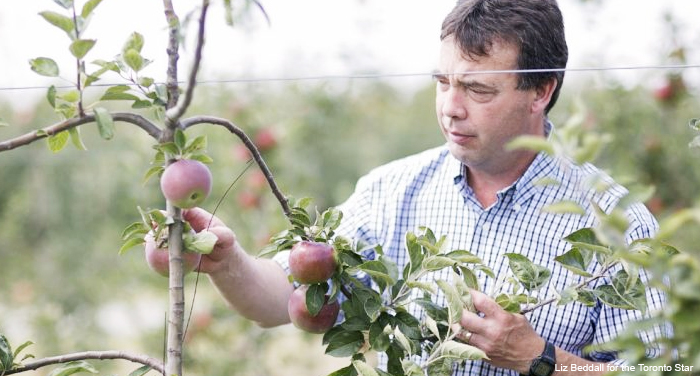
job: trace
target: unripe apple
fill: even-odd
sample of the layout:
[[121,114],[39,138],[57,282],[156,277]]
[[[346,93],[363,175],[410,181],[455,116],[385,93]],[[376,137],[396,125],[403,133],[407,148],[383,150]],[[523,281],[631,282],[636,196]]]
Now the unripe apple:
[[337,267],[337,258],[336,253],[333,247],[327,243],[307,241],[300,241],[292,247],[289,257],[289,264],[290,272],[295,281],[302,284],[312,284],[325,282],[332,277]]
[[[169,275],[169,252],[167,248],[159,248],[151,232],[150,232],[145,235],[145,258],[150,268],[163,276],[168,277]],[[186,251],[182,253],[183,259],[183,272],[186,274],[195,270],[199,264],[201,257],[200,253]]]
[[311,315],[306,305],[306,293],[308,289],[308,285],[302,285],[293,292],[288,301],[288,314],[293,324],[298,328],[307,332],[320,334],[324,333],[334,326],[338,316],[340,308],[338,300],[328,303],[328,295],[325,296],[326,300],[321,309],[315,317]]
[[212,185],[212,176],[208,167],[204,164],[196,160],[182,159],[167,166],[160,179],[160,186],[165,198],[171,202],[174,206],[185,209],[191,208],[196,206],[208,197],[211,191]]

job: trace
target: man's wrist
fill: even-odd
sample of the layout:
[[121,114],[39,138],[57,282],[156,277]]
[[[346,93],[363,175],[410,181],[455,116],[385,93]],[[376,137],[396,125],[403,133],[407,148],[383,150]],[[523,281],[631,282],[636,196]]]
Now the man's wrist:
[[554,372],[556,364],[556,351],[554,345],[549,342],[545,342],[544,348],[542,352],[539,356],[532,360],[530,364],[528,372],[523,375],[531,376],[551,376]]

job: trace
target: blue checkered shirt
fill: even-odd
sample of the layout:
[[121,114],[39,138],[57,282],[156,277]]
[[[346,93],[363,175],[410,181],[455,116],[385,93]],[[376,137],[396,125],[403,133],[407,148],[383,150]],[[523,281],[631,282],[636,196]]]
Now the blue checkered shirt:
[[[502,254],[513,252],[522,254],[534,262],[551,270],[553,275],[541,294],[548,297],[582,279],[554,262],[554,258],[570,249],[570,245],[561,239],[574,231],[595,225],[596,219],[590,209],[586,215],[549,213],[542,210],[546,206],[564,200],[571,200],[588,209],[593,201],[608,213],[627,192],[623,187],[615,184],[602,194],[586,188],[585,179],[603,172],[589,164],[578,166],[540,153],[520,179],[497,194],[497,202],[487,209],[481,207],[466,180],[465,167],[442,146],[378,167],[359,180],[355,191],[348,200],[339,207],[344,215],[338,234],[373,244],[381,244],[386,255],[397,262],[400,271],[406,263],[405,234],[422,226],[432,229],[437,236],[447,235],[448,249],[464,249],[476,254],[499,276],[509,271],[508,260]],[[617,309],[601,304],[590,307],[577,303],[557,307],[553,304],[539,308],[527,315],[531,324],[540,335],[557,346],[576,355],[597,361],[621,363],[616,353],[598,352],[583,354],[585,345],[605,343],[622,331],[628,321],[640,318],[640,312]],[[653,236],[659,225],[643,204],[635,204],[626,209],[630,225],[626,235],[628,242]],[[513,371],[495,368],[486,362],[474,361],[458,366],[453,375],[518,375]],[[658,309],[663,304],[664,296],[655,290],[648,290],[647,299],[650,310]],[[479,273],[482,291],[491,292],[496,281]],[[449,269],[430,276],[431,280],[450,280]],[[647,343],[650,336],[660,335],[659,331],[640,334]],[[557,180],[558,184],[536,184],[544,178]],[[421,310],[415,305],[410,312],[420,318]],[[436,295],[436,302],[444,306],[444,297]],[[380,353],[380,365],[384,368],[386,360]],[[596,284],[608,284],[609,280],[601,279]]]

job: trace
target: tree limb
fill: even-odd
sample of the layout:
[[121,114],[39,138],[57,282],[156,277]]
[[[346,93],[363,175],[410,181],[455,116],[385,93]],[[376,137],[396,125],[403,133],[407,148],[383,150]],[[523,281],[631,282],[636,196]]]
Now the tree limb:
[[[176,14],[171,0],[163,0],[164,10],[169,32],[169,42],[166,50],[168,58],[168,62],[166,78],[166,84],[168,95],[168,99],[167,108],[172,108],[177,104],[179,95],[178,74],[177,63],[179,59],[179,38],[180,24],[179,19]],[[170,125],[171,124],[167,124],[169,129]]]
[[43,367],[56,364],[61,364],[73,361],[92,359],[104,360],[111,359],[122,359],[148,366],[160,373],[164,374],[163,364],[158,360],[154,358],[142,355],[120,351],[109,350],[105,351],[89,351],[44,358],[31,362],[4,372],[4,376],[29,371],[36,370]]
[[[85,124],[94,122],[96,117],[92,114],[85,115],[87,116],[68,119],[56,124],[37,130],[25,134],[2,142],[0,142],[0,152],[7,151],[29,144],[36,141],[72,128]],[[133,124],[141,128],[149,134],[152,138],[158,139],[162,133],[161,129],[152,122],[141,115],[130,113],[113,113],[111,115],[114,120]]]
[[202,52],[205,40],[204,36],[205,32],[205,28],[206,16],[209,5],[209,0],[203,0],[200,14],[199,25],[197,36],[197,41],[192,69],[190,70],[185,93],[184,96],[179,99],[174,107],[169,108],[166,112],[166,123],[171,128],[170,124],[176,124],[177,122],[183,115],[191,103],[196,82],[197,73],[198,73],[202,57]]
[[279,202],[286,217],[289,218],[292,213],[286,198],[277,185],[271,172],[267,166],[259,151],[255,145],[245,132],[230,121],[226,119],[210,116],[197,116],[181,120],[181,124],[184,129],[199,124],[205,123],[217,125],[221,125],[232,133],[239,137],[251,153],[253,158],[262,171],[273,193]]

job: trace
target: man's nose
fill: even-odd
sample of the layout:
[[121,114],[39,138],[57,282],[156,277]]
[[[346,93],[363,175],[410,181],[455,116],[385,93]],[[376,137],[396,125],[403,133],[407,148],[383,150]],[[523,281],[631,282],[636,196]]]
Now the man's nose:
[[458,89],[451,86],[446,92],[442,93],[443,97],[442,104],[442,111],[443,115],[452,118],[456,118],[463,119],[466,115],[466,106],[465,108],[466,100],[465,93]]

